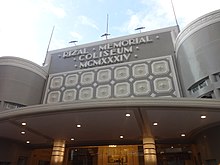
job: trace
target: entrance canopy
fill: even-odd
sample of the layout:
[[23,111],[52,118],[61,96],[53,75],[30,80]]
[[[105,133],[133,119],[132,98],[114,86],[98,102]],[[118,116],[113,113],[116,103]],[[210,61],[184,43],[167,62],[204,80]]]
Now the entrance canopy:
[[51,145],[55,139],[61,139],[65,140],[67,145],[97,145],[132,144],[140,144],[144,137],[154,137],[156,141],[188,141],[201,131],[210,127],[218,125],[220,120],[220,102],[217,100],[199,99],[162,98],[145,98],[141,99],[127,98],[125,99],[116,99],[97,101],[62,103],[32,106],[16,109],[2,111],[0,115],[0,137],[14,140],[25,144],[28,140],[28,145],[39,146],[43,145],[44,146]]

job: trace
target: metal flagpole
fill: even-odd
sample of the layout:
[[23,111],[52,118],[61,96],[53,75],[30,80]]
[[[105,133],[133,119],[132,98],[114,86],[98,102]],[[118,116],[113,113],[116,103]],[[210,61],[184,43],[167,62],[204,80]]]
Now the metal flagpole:
[[178,28],[178,32],[180,32],[179,24],[178,23],[176,15],[175,10],[173,3],[173,1],[171,0],[171,3],[173,12],[175,19],[176,24]]
[[44,66],[46,62],[47,56],[49,49],[52,38],[55,27],[54,25],[50,36],[50,37],[48,45],[46,52],[46,54],[43,65]]
[[108,38],[106,37],[111,34],[108,33],[108,28],[109,24],[108,26],[109,18],[108,13],[107,15],[107,23],[106,27],[107,25],[106,29],[106,33],[105,33],[102,35],[100,36],[103,37],[105,36],[107,41]]

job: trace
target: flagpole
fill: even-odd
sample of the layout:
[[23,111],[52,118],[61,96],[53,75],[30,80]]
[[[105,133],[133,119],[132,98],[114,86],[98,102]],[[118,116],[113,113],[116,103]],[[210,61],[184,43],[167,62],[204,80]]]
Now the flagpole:
[[173,3],[173,1],[171,0],[171,3],[174,16],[175,20],[178,30],[179,33],[180,31],[179,24],[178,23],[176,15],[175,10]]
[[43,65],[44,66],[46,62],[47,58],[47,56],[49,49],[52,38],[55,27],[54,25],[50,36],[50,37],[48,45],[46,52],[46,54]]
[[108,27],[109,29],[108,25],[109,27],[109,17],[107,13],[107,20],[106,29],[106,33],[105,33],[102,35],[100,36],[103,37],[105,36],[107,41],[108,38],[108,35],[110,35],[108,32]]

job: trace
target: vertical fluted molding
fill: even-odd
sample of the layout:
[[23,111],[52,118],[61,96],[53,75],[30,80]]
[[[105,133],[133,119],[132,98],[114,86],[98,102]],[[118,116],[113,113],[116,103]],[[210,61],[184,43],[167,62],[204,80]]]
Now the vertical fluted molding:
[[51,161],[50,165],[63,165],[64,156],[65,150],[65,140],[55,140],[54,143],[52,152]]
[[155,142],[153,138],[143,138],[143,143],[144,155],[144,159],[145,165],[157,165],[156,151]]

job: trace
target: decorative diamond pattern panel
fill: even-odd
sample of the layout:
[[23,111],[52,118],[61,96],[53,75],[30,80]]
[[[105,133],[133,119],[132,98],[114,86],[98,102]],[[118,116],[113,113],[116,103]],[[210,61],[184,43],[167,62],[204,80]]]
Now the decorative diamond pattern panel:
[[141,80],[139,81],[135,81],[133,85],[134,87],[133,86],[134,92],[134,94],[137,95],[147,95],[151,90],[150,84],[148,80]]
[[63,96],[62,102],[63,101],[64,102],[68,102],[76,100],[76,93],[77,93],[75,89],[71,89],[64,91]]
[[115,85],[114,92],[115,97],[125,97],[130,95],[130,84],[126,82],[122,83],[119,83]]
[[72,75],[68,75],[65,80],[65,86],[69,87],[73,86],[77,86],[76,85],[78,82],[78,75],[76,74],[70,74]]
[[152,64],[152,73],[155,75],[160,75],[165,74],[169,72],[169,67],[167,61],[166,61],[162,60],[164,61],[160,61],[154,62]]
[[79,99],[82,100],[87,100],[92,99],[93,95],[93,88],[91,87],[84,87],[83,89],[82,87],[79,93]]
[[50,104],[60,102],[71,102],[79,100],[86,101],[92,99],[102,99],[128,97],[180,97],[179,89],[173,64],[172,57],[170,56],[163,56],[165,57],[154,58],[124,63],[92,68],[84,70],[72,71],[61,73],[53,74],[49,75],[48,81],[47,88],[45,93],[44,102]]
[[137,64],[132,67],[132,71],[133,77],[137,78],[142,77],[144,77],[148,75],[148,68],[147,64]]
[[62,86],[63,81],[63,77],[61,76],[56,77],[52,78],[50,88],[54,89],[59,88]]
[[96,97],[101,99],[102,98],[109,98],[111,95],[111,86],[109,85],[102,85],[98,86],[97,90]]
[[81,79],[81,84],[84,84],[82,85],[87,84],[92,84],[94,80],[94,72],[86,72],[82,74]]
[[173,89],[171,79],[167,77],[163,77],[165,78],[158,78],[154,80],[154,87],[156,92],[159,93],[168,92],[172,90]]
[[119,67],[114,70],[114,76],[116,80],[123,80],[128,78],[129,76],[129,68],[126,66],[122,67]]
[[46,102],[51,103],[56,103],[60,101],[60,95],[61,95],[60,91],[52,91],[54,92],[50,92],[48,95],[48,101]]
[[111,70],[110,69],[106,69],[104,70],[99,70],[97,74],[97,81],[100,82],[109,82],[111,79]]

